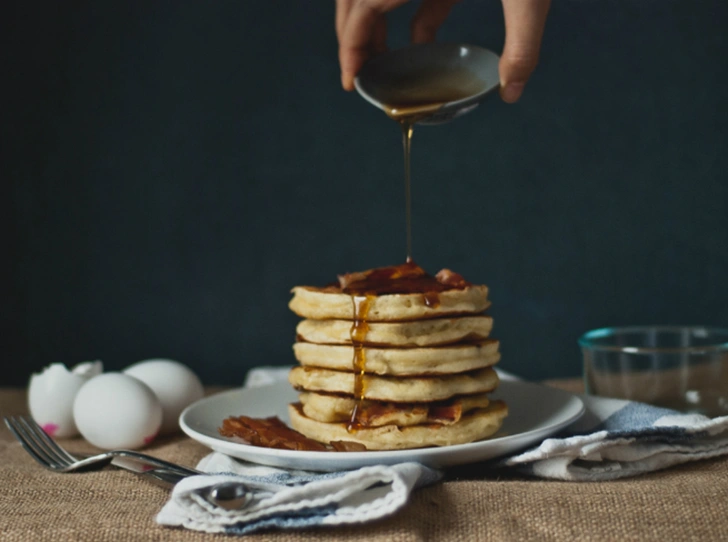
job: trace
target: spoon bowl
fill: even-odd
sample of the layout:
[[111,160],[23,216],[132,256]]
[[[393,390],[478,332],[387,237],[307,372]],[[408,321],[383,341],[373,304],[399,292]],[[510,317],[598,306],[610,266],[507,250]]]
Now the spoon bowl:
[[450,121],[471,111],[487,96],[499,87],[498,54],[475,45],[443,43],[428,43],[409,46],[382,54],[372,58],[364,65],[355,79],[355,87],[363,98],[395,119],[409,117],[419,124],[438,124]]

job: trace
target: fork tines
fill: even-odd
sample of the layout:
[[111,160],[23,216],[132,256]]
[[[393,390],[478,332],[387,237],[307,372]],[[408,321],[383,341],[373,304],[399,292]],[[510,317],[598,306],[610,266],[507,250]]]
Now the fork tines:
[[53,470],[62,470],[77,460],[56,444],[32,418],[27,416],[11,416],[3,418],[8,428],[18,440],[24,448],[38,463],[47,468]]

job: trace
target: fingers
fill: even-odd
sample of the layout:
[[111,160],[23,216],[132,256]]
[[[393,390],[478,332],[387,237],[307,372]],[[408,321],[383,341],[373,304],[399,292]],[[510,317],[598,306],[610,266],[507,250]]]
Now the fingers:
[[378,18],[373,31],[371,48],[373,53],[378,54],[387,50],[387,38],[386,40],[387,30],[386,20],[383,16]]
[[386,46],[386,25],[384,17],[385,13],[407,2],[409,0],[337,0],[336,26],[339,43],[339,57],[342,85],[345,90],[354,90],[354,78],[365,61],[372,53],[384,50]]
[[411,28],[411,39],[413,43],[425,43],[434,41],[439,27],[444,23],[452,8],[459,0],[422,0],[422,1],[412,21]]
[[341,41],[344,28],[348,19],[349,13],[353,2],[350,0],[336,0],[336,4],[335,25],[336,30],[337,40]]
[[[512,103],[519,99],[528,80],[537,63],[547,15],[551,0],[502,0],[506,29],[506,39],[499,67],[501,86],[501,95],[504,101]],[[407,2],[409,0],[337,0],[336,19],[336,30],[339,43],[339,57],[342,85],[345,90],[353,90],[355,76],[372,53],[385,51],[386,47],[386,28],[385,13]],[[412,41],[418,43],[433,41],[437,32],[458,0],[422,0],[411,25]]]
[[506,35],[504,49],[500,60],[499,69],[501,86],[500,93],[503,100],[508,103],[514,103],[520,98],[526,83],[538,62],[542,37],[551,0],[502,0],[504,12]]

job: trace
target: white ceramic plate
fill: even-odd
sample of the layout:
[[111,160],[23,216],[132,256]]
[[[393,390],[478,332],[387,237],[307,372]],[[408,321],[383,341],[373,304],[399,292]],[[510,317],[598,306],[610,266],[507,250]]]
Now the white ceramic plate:
[[180,426],[185,433],[195,440],[216,451],[255,463],[288,468],[321,471],[347,470],[373,464],[393,464],[408,461],[414,461],[437,468],[481,461],[512,453],[540,441],[577,420],[584,413],[584,405],[578,397],[564,391],[527,382],[503,380],[492,397],[505,400],[509,408],[509,414],[499,432],[491,439],[467,444],[409,450],[350,452],[315,452],[272,449],[247,445],[238,440],[223,437],[217,432],[223,420],[230,416],[269,417],[275,415],[288,424],[287,404],[297,401],[297,394],[286,381],[257,388],[232,390],[203,399],[189,406],[180,416]]

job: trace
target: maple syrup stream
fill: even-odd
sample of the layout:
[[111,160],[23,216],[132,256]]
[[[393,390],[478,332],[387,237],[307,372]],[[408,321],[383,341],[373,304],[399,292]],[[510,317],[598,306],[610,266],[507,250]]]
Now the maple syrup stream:
[[[366,389],[365,381],[366,365],[366,355],[365,344],[369,326],[367,319],[369,309],[374,295],[368,293],[364,295],[352,295],[354,319],[350,332],[350,336],[353,348],[354,396],[355,403],[347,429],[351,434],[361,428],[360,418],[363,408]],[[411,145],[414,123],[438,108],[431,104],[407,110],[407,116],[402,116],[401,111],[393,108],[388,109],[388,115],[399,122],[402,130],[402,136],[404,160],[405,203],[407,264],[413,264],[412,251],[411,206]],[[423,293],[426,305],[431,307],[440,303],[436,292]]]
[[[401,125],[404,160],[405,203],[407,264],[414,265],[412,257],[411,198],[411,146],[414,124],[432,115],[446,103],[474,94],[482,83],[474,74],[462,69],[447,73],[425,72],[400,81],[399,88],[392,86],[392,94],[389,100],[385,99],[385,113]],[[354,319],[350,332],[350,336],[353,348],[354,394],[355,403],[347,429],[351,433],[361,427],[359,419],[362,412],[366,389],[366,355],[365,344],[369,326],[367,320],[369,309],[375,294],[366,291],[365,295],[352,294]],[[429,307],[436,307],[439,303],[438,291],[424,291],[423,296],[425,304]]]
[[409,119],[405,119],[400,122],[402,129],[404,160],[405,201],[406,233],[407,258],[406,262],[412,262],[412,240],[411,217],[411,168],[410,164],[411,146],[413,131],[413,122]]

